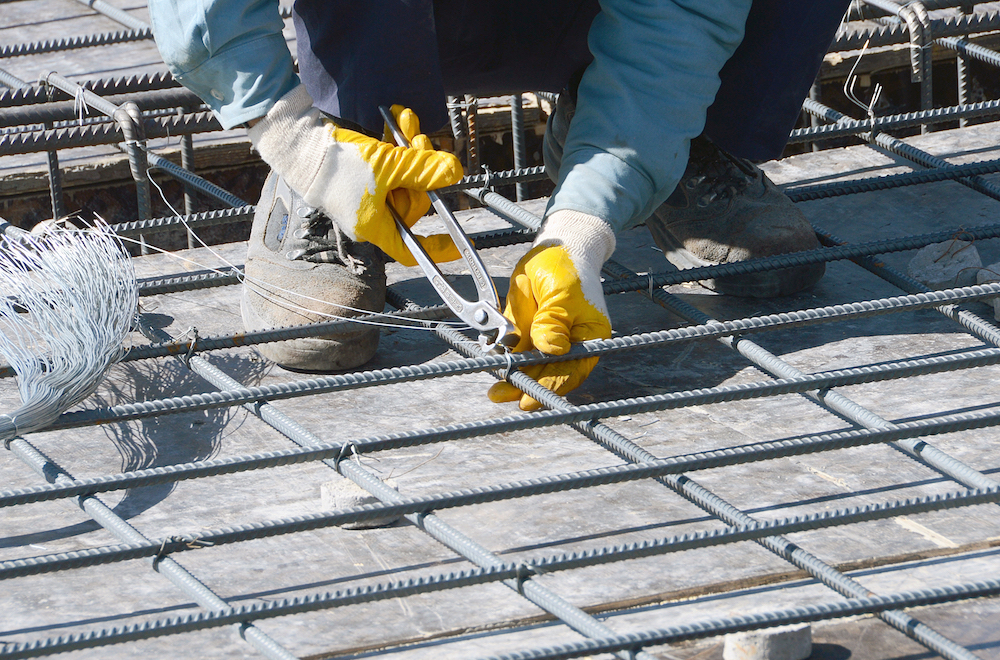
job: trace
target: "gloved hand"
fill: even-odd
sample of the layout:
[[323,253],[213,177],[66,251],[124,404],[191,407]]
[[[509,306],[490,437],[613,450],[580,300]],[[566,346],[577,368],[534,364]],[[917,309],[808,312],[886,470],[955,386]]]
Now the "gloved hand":
[[[600,268],[615,249],[615,235],[609,225],[599,218],[578,212],[562,210],[548,217],[532,248],[516,265],[512,275],[504,314],[517,326],[519,341],[513,350],[518,352],[536,349],[554,355],[566,354],[574,342],[611,337],[612,331],[601,285]],[[578,387],[596,366],[597,357],[522,368],[524,372],[555,393],[562,395]],[[490,400],[498,403],[520,400],[520,408],[526,411],[541,408],[540,403],[507,382],[498,382],[487,392]]]
[[[310,205],[321,209],[351,240],[371,242],[403,265],[412,266],[416,263],[406,247],[386,206],[387,196],[407,226],[411,226],[428,211],[430,203],[425,192],[456,183],[462,176],[462,166],[453,154],[433,150],[427,137],[419,133],[419,122],[413,111],[393,105],[392,112],[401,129],[411,143],[411,148],[399,147],[338,126],[316,109],[305,87],[300,85],[279,100],[266,115],[248,131],[249,137],[263,159]],[[442,234],[417,238],[434,261],[451,261],[460,256],[449,236]]]

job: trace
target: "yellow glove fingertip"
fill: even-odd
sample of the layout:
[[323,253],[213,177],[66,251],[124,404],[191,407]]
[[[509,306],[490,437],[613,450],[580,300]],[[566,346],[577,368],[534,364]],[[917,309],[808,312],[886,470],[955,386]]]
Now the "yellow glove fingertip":
[[521,398],[519,402],[519,407],[522,411],[529,412],[541,409],[544,407],[540,402],[525,394]]
[[450,236],[446,234],[436,234],[428,236],[417,236],[417,239],[432,260],[436,263],[442,263],[452,261],[459,259],[461,255]]
[[494,403],[505,403],[515,401],[522,397],[521,391],[509,383],[502,381],[491,386],[487,393],[489,400]]

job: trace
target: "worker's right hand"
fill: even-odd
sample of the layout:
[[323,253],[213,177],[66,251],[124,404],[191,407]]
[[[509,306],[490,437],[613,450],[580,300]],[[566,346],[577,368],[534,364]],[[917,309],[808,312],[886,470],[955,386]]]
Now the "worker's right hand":
[[[399,147],[338,126],[316,109],[304,86],[300,86],[281,98],[266,115],[249,130],[251,140],[263,159],[310,205],[319,208],[352,240],[371,242],[403,265],[413,266],[416,262],[402,240],[387,206],[388,198],[407,226],[412,226],[430,208],[426,192],[458,182],[462,176],[462,166],[453,154],[433,150],[427,137],[419,133],[419,124],[414,112],[397,105],[392,108],[393,115],[412,147]],[[417,237],[433,261],[450,261],[460,256],[448,235]]]
[[[612,330],[601,287],[600,268],[613,251],[615,243],[614,233],[606,223],[596,217],[570,211],[558,211],[548,218],[533,247],[516,265],[510,280],[505,313],[516,327],[519,340],[513,350],[519,352],[535,349],[554,355],[566,354],[574,343],[588,340],[611,338]],[[596,365],[598,358],[584,358],[526,367],[522,371],[556,394],[563,395],[581,385]],[[542,404],[507,382],[498,382],[487,393],[491,401],[498,403],[518,400],[521,410],[535,410]]]

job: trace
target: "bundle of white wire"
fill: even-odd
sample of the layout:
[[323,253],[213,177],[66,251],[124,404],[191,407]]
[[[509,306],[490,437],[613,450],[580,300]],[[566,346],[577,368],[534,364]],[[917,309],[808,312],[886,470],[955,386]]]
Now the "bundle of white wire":
[[39,236],[7,231],[0,238],[0,353],[16,373],[22,406],[10,414],[0,414],[0,441],[48,426],[63,412],[93,392],[111,367],[124,353],[124,340],[132,328],[138,305],[138,286],[130,257],[106,224],[89,230],[55,229]]

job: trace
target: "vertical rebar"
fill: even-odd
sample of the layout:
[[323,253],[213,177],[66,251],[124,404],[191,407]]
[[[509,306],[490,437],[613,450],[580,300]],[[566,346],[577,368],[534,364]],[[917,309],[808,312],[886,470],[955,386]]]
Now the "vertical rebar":
[[468,139],[467,148],[467,168],[469,174],[477,174],[481,172],[480,163],[479,146],[477,128],[478,101],[476,97],[472,95],[465,95],[466,109],[466,113],[467,135]]
[[[515,170],[523,169],[526,165],[526,153],[524,127],[524,116],[522,94],[513,94],[511,106],[513,161]],[[527,197],[527,184],[517,183],[515,187],[516,202],[524,201]]]
[[[193,173],[195,170],[195,162],[193,142],[193,137],[190,133],[181,137],[181,147],[180,151],[182,168]],[[192,185],[182,181],[183,189],[185,214],[190,215],[196,213],[196,202]],[[187,243],[189,249],[197,247],[197,243],[191,230],[187,228]],[[178,114],[183,116],[185,108],[178,108]]]
[[[910,35],[911,81],[920,83],[920,110],[933,109],[932,63],[932,38],[930,17],[922,3],[917,0],[909,1],[902,5],[892,0],[863,0],[868,4],[876,7],[888,13],[896,15],[906,23]],[[929,124],[921,124],[921,133],[927,133],[931,129]]]
[[[809,99],[816,101],[821,101],[821,87],[818,78],[809,89]],[[810,113],[806,113],[808,116],[811,128],[816,128],[821,125],[818,117]],[[818,142],[810,142],[811,151],[816,152],[820,151],[820,147]]]
[[[63,194],[61,171],[57,151],[46,151],[51,206],[53,219],[61,218],[67,215]],[[50,122],[44,123],[45,129],[51,129],[54,125]]]

